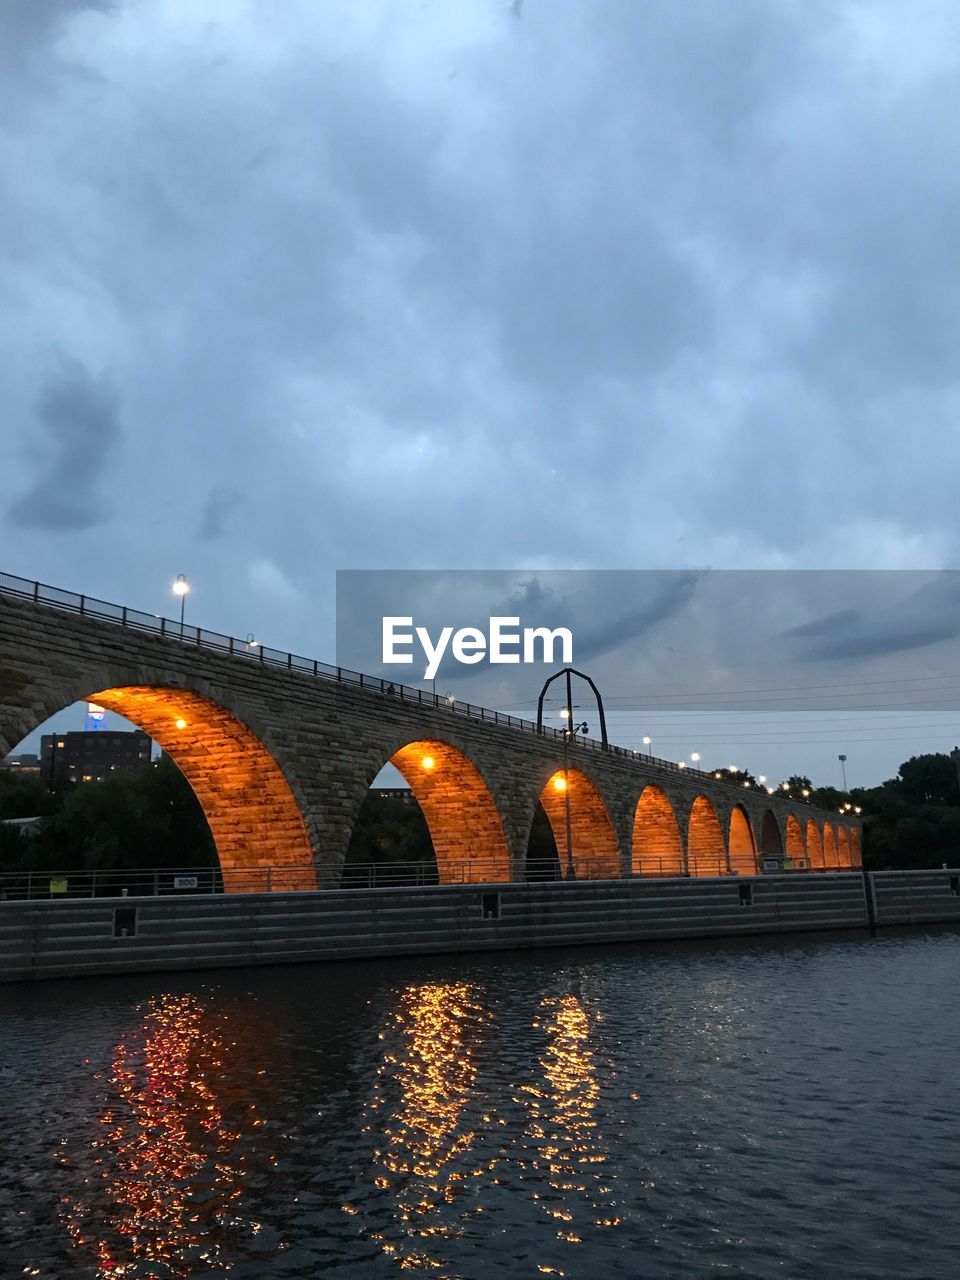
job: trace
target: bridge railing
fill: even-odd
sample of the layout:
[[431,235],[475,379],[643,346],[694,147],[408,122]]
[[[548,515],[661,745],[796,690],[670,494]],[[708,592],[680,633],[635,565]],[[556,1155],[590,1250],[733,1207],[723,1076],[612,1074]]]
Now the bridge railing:
[[[220,868],[168,868],[0,872],[0,901],[39,899],[114,898],[130,897],[309,891],[308,877],[302,868],[256,866],[228,871],[226,882]],[[445,864],[442,882],[435,861],[345,865],[339,889],[371,889],[466,884],[479,886],[512,883],[536,883],[566,880],[566,867],[555,859],[528,859],[514,879],[505,878],[498,866],[478,860]],[[686,872],[678,870],[673,860],[645,861],[642,873],[627,878],[649,879],[735,875],[722,859],[692,859]],[[611,874],[609,861],[576,858],[576,879],[580,881],[609,881],[621,878]],[[849,867],[834,866],[814,869],[820,872],[849,871]],[[799,872],[813,869],[795,864],[791,870]]]
[[[0,571],[0,594],[119,625],[126,629],[157,636],[189,646],[211,650],[250,663],[282,668],[428,707],[557,740],[564,739],[565,730],[551,726],[538,726],[535,722],[448,696],[365,674],[199,627],[121,606]],[[685,773],[741,789],[744,783],[668,759],[579,735],[569,741],[575,748],[601,751],[639,761],[652,768],[674,774]]]

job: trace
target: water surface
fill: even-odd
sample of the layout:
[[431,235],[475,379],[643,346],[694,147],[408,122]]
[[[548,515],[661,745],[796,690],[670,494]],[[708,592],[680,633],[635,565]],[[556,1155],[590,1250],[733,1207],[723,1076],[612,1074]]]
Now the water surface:
[[953,1277],[959,1272],[960,1166],[958,991],[960,936],[951,931],[574,950],[72,981],[0,988],[3,1154],[0,1169],[0,1275],[48,1277],[393,1277],[405,1269],[467,1280],[513,1277]]

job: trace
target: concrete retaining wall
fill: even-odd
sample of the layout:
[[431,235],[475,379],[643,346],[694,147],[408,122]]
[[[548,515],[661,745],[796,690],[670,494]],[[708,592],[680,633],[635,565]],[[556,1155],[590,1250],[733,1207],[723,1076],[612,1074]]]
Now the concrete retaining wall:
[[884,871],[870,874],[878,924],[886,925],[941,922],[960,922],[960,869],[935,871]]
[[[677,879],[505,885],[486,888],[468,886],[152,898],[52,900],[0,903],[0,977],[8,980],[143,970],[181,969],[376,956],[859,927],[866,921],[863,879],[858,873],[814,876],[783,875],[760,878]],[[121,936],[132,925],[134,936]]]
[[[641,880],[286,893],[0,902],[0,979],[10,980],[152,970],[198,969],[240,965],[400,955],[867,927],[869,921],[864,878],[858,873],[741,878]],[[868,879],[878,925],[960,922],[960,875],[959,871],[875,872]]]

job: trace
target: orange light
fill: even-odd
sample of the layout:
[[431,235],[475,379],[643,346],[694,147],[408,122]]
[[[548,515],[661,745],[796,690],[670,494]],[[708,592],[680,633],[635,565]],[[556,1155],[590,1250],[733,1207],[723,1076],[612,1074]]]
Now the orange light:
[[552,785],[557,792],[564,792],[567,788],[567,783],[566,778],[559,774],[558,776],[554,777]]
[[182,730],[187,727],[187,721],[181,718],[177,719],[175,723],[177,728]]
[[435,761],[433,757],[428,755],[422,758],[422,767],[426,770],[432,770],[435,766]]

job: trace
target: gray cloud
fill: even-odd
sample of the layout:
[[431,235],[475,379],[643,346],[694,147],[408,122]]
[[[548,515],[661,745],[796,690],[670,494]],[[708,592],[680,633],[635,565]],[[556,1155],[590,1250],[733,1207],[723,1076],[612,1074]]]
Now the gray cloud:
[[30,486],[9,508],[9,518],[27,528],[58,532],[83,530],[106,520],[108,512],[102,493],[104,470],[121,438],[117,395],[103,377],[94,377],[79,361],[62,356],[57,369],[41,388],[34,415],[40,432],[39,471]]

